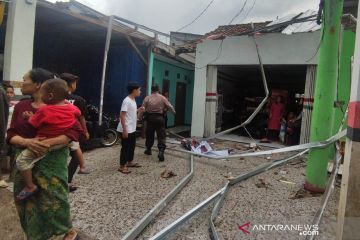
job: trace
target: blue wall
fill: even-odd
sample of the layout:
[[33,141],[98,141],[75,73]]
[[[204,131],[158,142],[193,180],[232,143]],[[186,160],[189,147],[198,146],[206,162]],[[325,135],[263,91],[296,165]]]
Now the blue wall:
[[[104,44],[92,44],[71,40],[69,37],[63,38],[53,35],[43,35],[45,34],[37,31],[35,35],[34,52],[34,67],[41,67],[57,73],[68,72],[81,76],[76,93],[86,99],[90,103],[99,106],[104,52]],[[116,46],[112,46],[109,51],[104,100],[104,112],[114,115],[119,115],[122,101],[128,94],[126,87],[129,82],[138,82],[142,87],[142,96],[136,101],[140,105],[145,95],[145,87],[146,83],[147,67],[130,45],[122,45],[122,47]],[[146,47],[140,49],[147,58],[147,52]]]
[[52,35],[47,35],[46,37],[41,33],[36,33],[35,35],[33,67],[41,67],[57,73],[68,72],[79,76],[80,80],[78,84],[76,93],[86,99],[90,103],[92,103],[98,106],[99,104],[100,92],[102,69],[103,65],[104,45],[87,45],[86,43],[73,41],[68,38],[62,38]]
[[[136,100],[139,107],[140,106],[146,94],[146,85],[147,67],[140,58],[134,50],[130,47],[119,47],[115,48],[111,48],[108,61],[108,68],[106,85],[105,90],[105,94],[104,101],[106,104],[104,108],[106,112],[115,113],[119,113],[123,99],[128,95],[127,86],[129,82],[135,82],[140,84],[142,93],[140,97]],[[146,57],[146,48],[143,48],[142,51]]]

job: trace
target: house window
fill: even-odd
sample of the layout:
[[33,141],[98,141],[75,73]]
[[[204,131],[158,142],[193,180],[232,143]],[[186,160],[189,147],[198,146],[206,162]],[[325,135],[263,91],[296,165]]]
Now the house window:
[[186,74],[184,77],[185,82],[186,81],[188,80],[188,76]]
[[169,71],[167,70],[165,70],[165,76],[168,77],[169,75]]
[[177,79],[180,79],[180,73],[177,73]]

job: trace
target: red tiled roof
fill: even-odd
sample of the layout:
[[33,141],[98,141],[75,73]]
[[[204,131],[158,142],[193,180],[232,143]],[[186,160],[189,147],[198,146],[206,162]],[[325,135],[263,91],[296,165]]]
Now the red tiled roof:
[[[179,48],[178,52],[194,52],[196,48],[196,45],[201,42],[205,39],[210,39],[215,40],[230,36],[236,36],[253,29],[251,23],[246,23],[248,24],[242,24],[228,25],[220,26],[216,29],[210,32],[205,34],[203,37],[192,41],[188,41],[188,43],[183,46]],[[257,23],[253,23],[253,25],[255,29],[263,27],[270,23],[271,22],[259,22]]]
[[[246,24],[242,24],[228,25],[220,26],[216,29],[206,34],[205,33],[205,38],[211,38],[213,39],[214,38],[210,36],[226,37],[229,36],[235,36],[248,31],[253,30],[251,22]],[[263,27],[270,23],[271,22],[259,22],[257,23],[253,23],[253,25],[255,29]]]

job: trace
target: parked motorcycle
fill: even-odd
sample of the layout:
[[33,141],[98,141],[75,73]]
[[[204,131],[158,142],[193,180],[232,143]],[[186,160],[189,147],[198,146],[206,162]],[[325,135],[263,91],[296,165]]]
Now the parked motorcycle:
[[88,131],[90,135],[90,138],[88,142],[85,147],[86,149],[99,147],[95,145],[100,145],[105,147],[109,147],[114,145],[119,139],[118,133],[117,133],[116,129],[119,121],[117,117],[112,117],[104,113],[102,119],[102,124],[100,127],[98,123],[99,117],[99,109],[95,106],[91,104],[87,104],[88,115],[86,119]]

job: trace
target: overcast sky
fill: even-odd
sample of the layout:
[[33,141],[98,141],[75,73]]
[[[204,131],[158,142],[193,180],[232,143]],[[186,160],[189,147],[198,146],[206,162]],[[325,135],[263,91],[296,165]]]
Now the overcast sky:
[[[168,33],[176,30],[189,23],[204,10],[211,0],[77,0],[88,6],[108,15],[117,15],[154,29]],[[267,20],[274,20],[278,16],[280,17],[290,13],[299,13],[311,9],[316,11],[320,0],[248,0],[243,12],[232,24],[238,23],[262,21]],[[208,11],[192,25],[182,30],[182,32],[187,32],[203,34],[213,30],[220,25],[227,25],[230,21],[243,6],[245,0],[214,0],[213,4],[209,7]],[[253,4],[256,1],[252,11],[249,11]],[[49,1],[54,2],[54,0]]]

